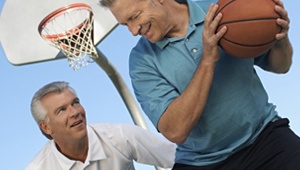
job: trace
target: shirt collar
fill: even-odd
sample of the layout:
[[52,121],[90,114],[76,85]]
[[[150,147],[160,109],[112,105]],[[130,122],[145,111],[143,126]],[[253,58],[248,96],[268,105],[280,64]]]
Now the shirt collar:
[[[107,157],[103,149],[103,147],[101,143],[99,142],[97,134],[94,131],[90,126],[87,126],[88,137],[89,141],[89,145],[88,154],[85,163],[84,163],[86,166],[90,164],[91,161],[96,161],[104,159],[108,158]],[[51,144],[51,148],[57,160],[63,169],[71,169],[71,167],[77,162],[66,157],[60,152],[58,150],[56,146],[54,141],[52,139]]]
[[104,149],[101,142],[100,141],[98,136],[92,128],[93,127],[88,126],[89,141],[89,148],[87,160],[92,161],[96,161],[104,159],[108,158],[107,157],[105,153]]
[[[206,14],[202,8],[195,2],[191,0],[187,0],[187,4],[188,6],[190,19],[189,20],[189,26],[188,31],[186,36],[188,35],[196,28],[195,25],[200,23],[204,21],[204,18]],[[159,48],[163,49],[168,43],[176,41],[183,38],[184,37],[169,38],[165,37],[159,41],[155,43]],[[201,11],[200,13],[199,15],[199,11]]]

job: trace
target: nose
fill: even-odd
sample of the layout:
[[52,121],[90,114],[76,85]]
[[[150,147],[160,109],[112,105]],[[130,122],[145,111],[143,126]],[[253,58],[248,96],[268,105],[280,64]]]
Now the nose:
[[71,107],[70,112],[70,114],[71,112],[70,117],[75,118],[77,118],[79,116],[80,112],[80,110],[73,107]]
[[127,28],[128,26],[129,31],[131,32],[133,36],[135,36],[139,35],[141,27],[142,26],[131,23],[128,23]]

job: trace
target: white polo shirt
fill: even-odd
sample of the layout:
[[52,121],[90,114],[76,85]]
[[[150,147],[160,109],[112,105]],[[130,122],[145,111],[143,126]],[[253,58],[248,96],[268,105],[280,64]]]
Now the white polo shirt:
[[89,148],[86,161],[83,163],[79,161],[70,160],[58,151],[53,140],[49,140],[44,147],[30,163],[25,170],[101,170],[134,170],[133,160],[140,163],[162,167],[167,168],[171,168],[174,163],[176,145],[168,141],[167,140],[139,127],[134,125],[120,124],[95,124],[87,126],[89,141]]

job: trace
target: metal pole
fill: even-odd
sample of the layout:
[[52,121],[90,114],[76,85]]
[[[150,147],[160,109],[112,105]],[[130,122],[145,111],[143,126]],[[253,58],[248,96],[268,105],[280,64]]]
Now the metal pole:
[[99,49],[97,49],[98,57],[93,60],[104,70],[111,80],[118,91],[126,106],[135,124],[145,129],[148,129],[146,122],[145,122],[141,112],[134,98],[131,94],[131,93],[126,84],[119,73],[116,69],[108,60],[104,55]]
[[[135,124],[147,130],[148,130],[147,124],[146,123],[138,106],[137,103],[131,93],[121,76],[116,69],[108,60],[101,51],[97,48],[96,47],[97,53],[97,58],[94,58],[94,61],[104,70],[111,80],[118,91],[126,106]],[[158,167],[155,166],[156,170],[165,170],[164,168]]]

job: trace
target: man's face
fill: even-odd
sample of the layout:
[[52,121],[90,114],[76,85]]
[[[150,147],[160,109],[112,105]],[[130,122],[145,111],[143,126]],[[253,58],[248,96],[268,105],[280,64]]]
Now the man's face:
[[148,39],[150,42],[154,43],[158,41],[164,37],[168,32],[170,28],[168,24],[168,18],[167,14],[164,9],[163,5],[156,0],[115,0],[114,4],[110,8],[111,11],[120,24],[127,26],[129,30],[134,36],[141,35]]
[[53,139],[56,140],[64,141],[80,139],[87,136],[86,122],[85,111],[81,105],[78,99],[70,90],[66,89],[61,93],[51,93],[46,95],[41,99],[41,103],[47,111],[47,115],[50,121],[47,124],[44,120],[40,125],[41,129],[46,133],[52,136]]

